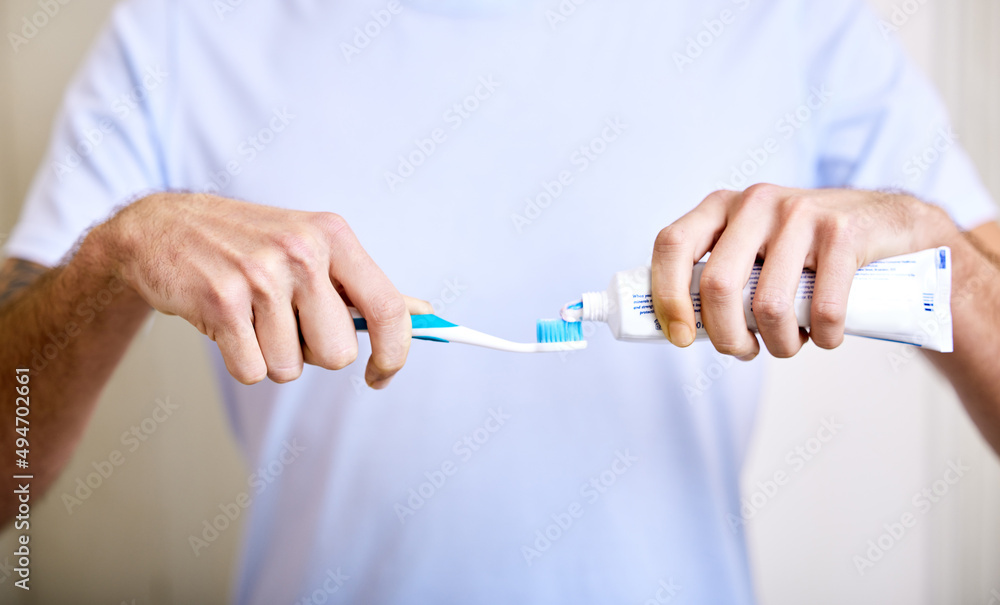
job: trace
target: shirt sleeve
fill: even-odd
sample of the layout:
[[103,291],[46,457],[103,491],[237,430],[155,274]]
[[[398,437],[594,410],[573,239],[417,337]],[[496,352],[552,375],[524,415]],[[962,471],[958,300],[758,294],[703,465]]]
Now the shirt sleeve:
[[20,258],[49,266],[57,265],[86,231],[109,217],[115,209],[152,190],[162,190],[166,181],[159,142],[162,125],[155,119],[170,98],[171,68],[164,49],[170,20],[163,2],[135,0],[116,6],[103,31],[70,84],[57,118],[47,152],[35,176],[20,217],[5,247],[5,256]]
[[828,89],[833,101],[819,113],[815,179],[821,186],[903,190],[944,208],[961,228],[970,229],[996,218],[998,210],[952,128],[943,102],[925,76],[904,53],[889,22],[880,19],[863,0],[827,2],[800,1],[806,25],[802,31],[817,33],[805,42],[812,47],[805,73],[811,89]]

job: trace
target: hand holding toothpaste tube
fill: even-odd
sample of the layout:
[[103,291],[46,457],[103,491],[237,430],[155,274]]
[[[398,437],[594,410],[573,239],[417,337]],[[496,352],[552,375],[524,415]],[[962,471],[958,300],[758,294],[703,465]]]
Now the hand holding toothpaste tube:
[[[699,285],[702,323],[717,351],[749,361],[759,353],[760,346],[745,317],[743,291],[758,258],[763,259],[753,304],[753,320],[770,353],[776,357],[793,357],[810,337],[820,348],[836,348],[843,341],[849,294],[857,270],[875,260],[936,247],[958,232],[944,211],[907,195],[857,190],[803,190],[760,184],[741,192],[716,191],[694,209],[660,232],[655,243],[652,265],[653,300],[657,318],[671,342],[682,347],[692,343],[695,336],[695,313],[691,296],[693,265],[708,252],[712,253],[702,272]],[[809,332],[800,327],[794,306],[803,268],[816,271]]]

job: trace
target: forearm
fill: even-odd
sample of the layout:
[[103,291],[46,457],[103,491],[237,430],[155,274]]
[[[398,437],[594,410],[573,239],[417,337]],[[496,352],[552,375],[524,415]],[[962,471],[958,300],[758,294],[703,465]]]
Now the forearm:
[[[7,300],[0,305],[0,334],[4,335],[0,357],[0,449],[0,523],[7,523],[16,509],[13,474],[33,474],[32,489],[42,492],[50,486],[69,459],[82,434],[100,393],[149,311],[149,306],[111,271],[93,235],[85,240],[78,252],[66,265],[47,271],[29,284],[8,284]],[[29,368],[30,386],[28,424],[16,424],[17,368]],[[28,426],[29,467],[19,471],[16,467],[16,438],[23,437],[14,430]]]
[[1000,373],[997,360],[1000,360],[1000,267],[992,253],[975,245],[972,236],[956,233],[947,243],[952,247],[953,274],[952,310],[954,337],[954,352],[949,354],[928,353],[929,358],[951,382],[974,422],[995,451],[1000,452]]

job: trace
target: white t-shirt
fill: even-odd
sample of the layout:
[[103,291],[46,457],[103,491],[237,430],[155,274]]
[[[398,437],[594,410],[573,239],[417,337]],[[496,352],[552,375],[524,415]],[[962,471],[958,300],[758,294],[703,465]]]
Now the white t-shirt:
[[[434,301],[440,316],[514,340],[532,340],[535,319],[554,316],[563,303],[606,284],[614,272],[647,263],[655,234],[715,189],[767,181],[789,186],[902,187],[943,205],[967,228],[993,218],[995,208],[950,132],[940,101],[860,1],[718,0],[607,2],[384,2],[131,0],[121,5],[70,89],[51,146],[6,253],[55,265],[87,227],[149,190],[216,190],[223,195],[282,207],[340,212],[401,292]],[[738,479],[757,403],[759,364],[729,364],[701,343],[687,350],[619,343],[599,326],[586,351],[569,355],[521,356],[438,343],[416,342],[406,367],[387,391],[373,392],[362,385],[368,338],[362,335],[360,362],[338,373],[309,367],[298,382],[240,386],[217,363],[232,427],[256,475],[237,593],[238,603],[749,603],[753,598],[740,515]]]

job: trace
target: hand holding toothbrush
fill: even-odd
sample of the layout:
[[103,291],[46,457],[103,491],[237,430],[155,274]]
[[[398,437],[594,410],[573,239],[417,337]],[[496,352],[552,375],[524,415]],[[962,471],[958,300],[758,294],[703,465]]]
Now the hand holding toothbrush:
[[363,248],[344,219],[336,214],[293,211],[201,194],[156,194],[135,202],[92,231],[83,247],[113,274],[118,275],[154,309],[183,317],[218,344],[230,374],[247,385],[269,378],[278,383],[297,379],[306,363],[338,371],[354,361],[359,351],[350,307],[356,307],[367,320],[373,351],[365,372],[367,384],[382,389],[405,362],[411,338],[411,313],[432,313],[429,303],[402,296]]

